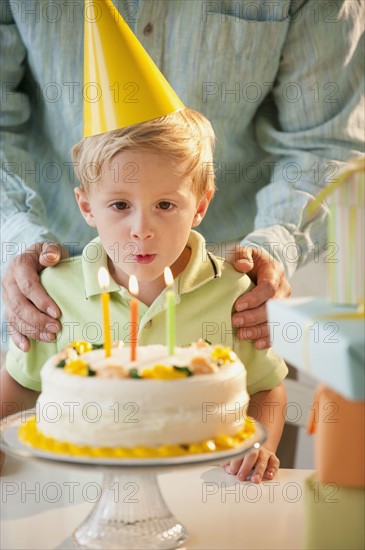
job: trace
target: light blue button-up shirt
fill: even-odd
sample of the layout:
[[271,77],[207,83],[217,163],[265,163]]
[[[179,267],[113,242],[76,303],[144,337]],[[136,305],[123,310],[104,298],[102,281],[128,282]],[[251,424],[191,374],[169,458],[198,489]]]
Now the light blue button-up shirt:
[[[283,262],[289,275],[324,245],[326,236],[324,220],[327,209],[323,206],[314,219],[305,215],[305,206],[321,188],[334,178],[343,162],[364,152],[363,135],[363,37],[364,3],[353,1],[322,2],[317,0],[183,1],[114,1],[115,5],[187,106],[199,110],[210,119],[217,135],[216,168],[218,192],[200,229],[215,254],[225,254],[220,243],[245,239],[263,246]],[[20,0],[1,0],[1,97],[2,227],[2,267],[34,241],[57,240],[68,244],[75,254],[95,235],[82,219],[73,196],[73,189],[78,183],[73,174],[69,150],[82,137],[83,115],[83,0],[26,1]],[[119,90],[121,102],[130,91],[123,79],[123,64],[121,60]]]

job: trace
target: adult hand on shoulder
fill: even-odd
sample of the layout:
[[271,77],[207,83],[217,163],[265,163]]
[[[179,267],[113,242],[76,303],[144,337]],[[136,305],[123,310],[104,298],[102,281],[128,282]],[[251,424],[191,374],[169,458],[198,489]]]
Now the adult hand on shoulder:
[[247,274],[250,278],[257,286],[252,290],[237,299],[234,305],[236,311],[232,316],[232,321],[233,327],[237,328],[237,335],[240,340],[252,340],[257,349],[264,349],[270,347],[269,330],[267,315],[266,304],[267,300],[274,298],[282,298],[290,296],[291,292],[291,288],[286,278],[284,267],[265,250],[261,248],[253,248],[240,246],[235,248],[234,257],[232,263],[236,270]]
[[34,244],[12,260],[9,265],[2,282],[3,292],[3,297],[9,325],[9,332],[18,348],[24,351],[29,351],[30,347],[29,338],[49,342],[53,340],[61,327],[60,323],[57,319],[61,313],[57,305],[48,295],[40,284],[39,275],[44,268],[56,265],[63,258],[68,256],[67,250],[58,243],[43,242]]

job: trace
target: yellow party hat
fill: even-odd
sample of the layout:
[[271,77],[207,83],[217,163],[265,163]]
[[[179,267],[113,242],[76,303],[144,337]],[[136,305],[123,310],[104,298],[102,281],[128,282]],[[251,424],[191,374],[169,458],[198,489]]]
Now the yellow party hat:
[[93,136],[167,115],[182,109],[184,105],[114,6],[110,0],[85,0],[84,29],[84,137]]

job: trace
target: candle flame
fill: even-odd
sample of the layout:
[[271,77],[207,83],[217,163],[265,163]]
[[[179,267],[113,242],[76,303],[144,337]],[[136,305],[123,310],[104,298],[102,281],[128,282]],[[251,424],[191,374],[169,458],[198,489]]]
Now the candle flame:
[[138,281],[135,275],[131,275],[129,281],[129,292],[134,295],[138,295],[139,289],[138,285]]
[[109,285],[110,279],[108,271],[105,267],[100,267],[98,271],[98,281],[99,287],[103,290],[105,290]]
[[173,286],[173,281],[174,281],[172,273],[170,268],[169,267],[165,267],[164,272],[164,276],[166,285],[170,287]]

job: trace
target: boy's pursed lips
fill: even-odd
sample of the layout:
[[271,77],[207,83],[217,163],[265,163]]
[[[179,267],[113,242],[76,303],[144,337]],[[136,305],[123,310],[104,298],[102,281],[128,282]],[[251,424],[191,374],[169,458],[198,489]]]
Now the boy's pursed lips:
[[135,260],[137,263],[146,264],[150,263],[155,259],[156,255],[157,254],[138,254],[133,256]]

